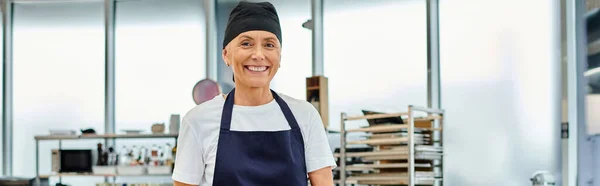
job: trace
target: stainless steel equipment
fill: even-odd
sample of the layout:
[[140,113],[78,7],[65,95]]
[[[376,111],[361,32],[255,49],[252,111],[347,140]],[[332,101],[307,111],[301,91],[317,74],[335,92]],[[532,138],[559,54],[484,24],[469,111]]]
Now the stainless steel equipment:
[[532,176],[530,180],[532,181],[532,186],[552,186],[556,184],[556,181],[554,177],[550,172],[546,171],[536,171]]

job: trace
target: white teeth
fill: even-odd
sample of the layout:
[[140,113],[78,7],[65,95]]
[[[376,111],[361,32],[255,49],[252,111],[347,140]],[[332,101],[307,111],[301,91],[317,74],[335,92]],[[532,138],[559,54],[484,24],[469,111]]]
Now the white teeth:
[[259,72],[265,71],[267,68],[266,66],[248,66],[248,69],[252,71]]

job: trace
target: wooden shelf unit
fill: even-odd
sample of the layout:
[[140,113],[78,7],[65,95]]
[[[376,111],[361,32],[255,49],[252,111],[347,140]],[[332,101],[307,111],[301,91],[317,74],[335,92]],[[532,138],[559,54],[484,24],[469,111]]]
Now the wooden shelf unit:
[[[340,171],[340,180],[334,180],[336,184],[342,186],[349,184],[372,185],[443,185],[444,178],[443,171],[444,155],[442,135],[442,129],[444,110],[419,107],[410,105],[407,112],[399,113],[366,115],[348,117],[345,112],[341,114],[341,125],[340,129],[341,145],[339,153],[335,153],[334,157],[339,158],[339,167],[335,169]],[[375,119],[404,116],[404,124],[382,124],[354,129],[345,129],[346,121]],[[373,151],[363,152],[346,152],[349,144],[359,144],[373,147]],[[358,132],[366,134],[366,139],[347,141],[348,132]],[[349,158],[361,158],[363,163],[351,165],[346,165]],[[417,112],[426,114],[426,117],[416,117]]]
[[319,112],[325,129],[327,129],[329,125],[329,111],[328,102],[329,104],[328,97],[328,79],[323,76],[315,76],[306,78],[306,99],[309,103],[313,104]]

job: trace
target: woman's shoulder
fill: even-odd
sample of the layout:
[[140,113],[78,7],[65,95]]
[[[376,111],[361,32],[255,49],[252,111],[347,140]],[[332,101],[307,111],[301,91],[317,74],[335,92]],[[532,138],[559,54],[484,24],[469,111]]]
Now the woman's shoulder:
[[281,93],[277,93],[288,105],[294,114],[297,115],[297,114],[310,116],[311,115],[317,113],[318,115],[318,112],[314,106],[305,100],[294,98],[290,96]]
[[197,105],[191,109],[185,114],[184,119],[188,122],[192,122],[210,120],[214,119],[216,117],[218,118],[222,110],[223,105],[224,101],[223,94],[222,96],[221,94],[216,96],[212,99],[198,105]]
[[295,98],[282,93],[277,93],[290,107],[295,106],[293,107],[307,108],[311,108],[308,106],[312,106],[310,103],[305,100]]
[[278,94],[288,105],[304,134],[305,133],[310,132],[312,128],[319,127],[323,126],[321,119],[320,114],[314,106],[306,100],[298,99],[279,93]]

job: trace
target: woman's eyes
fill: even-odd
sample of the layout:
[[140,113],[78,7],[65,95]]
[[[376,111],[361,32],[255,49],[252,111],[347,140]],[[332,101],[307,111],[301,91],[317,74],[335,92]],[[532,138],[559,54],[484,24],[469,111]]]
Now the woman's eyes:
[[[252,46],[252,43],[250,42],[243,42],[242,41],[241,46],[247,47]],[[271,48],[275,48],[276,46],[276,45],[272,43],[269,43],[265,44],[265,47]]]

